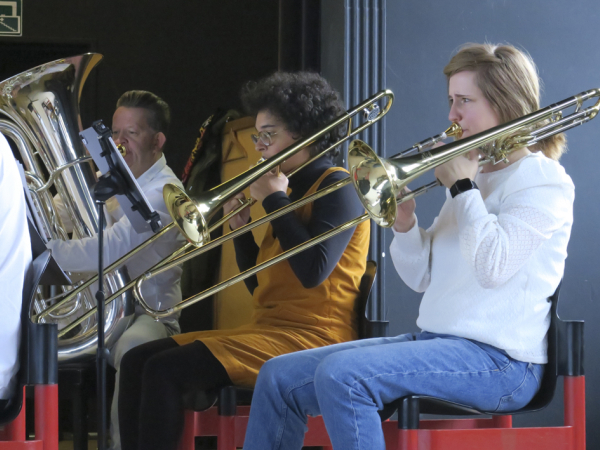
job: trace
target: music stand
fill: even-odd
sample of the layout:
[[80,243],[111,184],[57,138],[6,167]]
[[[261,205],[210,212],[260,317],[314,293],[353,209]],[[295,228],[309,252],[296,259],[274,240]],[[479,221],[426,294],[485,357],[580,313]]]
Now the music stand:
[[[40,279],[39,285],[58,285],[63,286],[68,285],[72,285],[70,278],[66,275],[54,258],[51,256],[47,266]],[[30,238],[31,242],[32,258],[34,260],[45,251],[47,250],[46,246],[32,220],[28,216],[27,220]]]
[[[95,121],[91,127],[81,132],[80,136],[97,165],[103,174],[94,188],[94,195],[99,217],[98,244],[98,290],[96,294],[98,316],[97,325],[98,338],[97,359],[97,386],[99,427],[98,434],[98,450],[106,450],[106,365],[108,357],[108,350],[105,346],[105,338],[104,334],[105,320],[104,316],[105,306],[103,255],[104,207],[106,200],[116,195],[121,206],[136,231],[140,232],[149,226],[155,233],[162,227],[159,214],[152,208],[136,181],[111,137],[112,131],[100,121]],[[143,220],[139,221],[140,215]]]

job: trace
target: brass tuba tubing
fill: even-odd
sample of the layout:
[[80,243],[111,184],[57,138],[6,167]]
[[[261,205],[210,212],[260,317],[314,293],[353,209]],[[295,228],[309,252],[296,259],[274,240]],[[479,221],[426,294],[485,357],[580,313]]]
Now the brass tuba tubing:
[[[68,239],[63,218],[67,216],[73,227],[74,239],[95,236],[98,229],[98,218],[91,189],[96,180],[92,166],[83,162],[89,157],[79,136],[79,106],[82,89],[91,72],[103,57],[98,54],[88,54],[59,59],[32,68],[0,82],[0,131],[14,141],[20,154],[28,187],[32,195],[32,206],[40,219],[35,221],[44,239]],[[67,339],[60,339],[57,344],[59,361],[83,359],[93,355],[96,340],[92,332],[92,321],[88,321],[72,336]],[[122,298],[107,311],[106,336],[108,342],[116,341],[129,324],[133,307],[132,298]],[[69,315],[79,313],[78,304],[84,309],[95,303],[94,295],[88,288],[74,301],[60,311],[55,311],[44,319],[62,326]],[[39,292],[27,314],[31,317],[42,312],[58,297],[55,293]],[[107,292],[113,292],[126,283],[128,277],[125,271],[113,271],[106,274]],[[47,188],[52,185],[56,190],[57,197],[62,205],[60,209]],[[64,286],[59,291],[67,291]]]
[[[29,190],[33,192],[37,193],[45,191],[51,187],[62,172],[65,170],[80,164],[88,162],[92,160],[92,156],[85,156],[60,166],[55,169],[49,177],[47,182],[41,186]],[[37,176],[31,173],[26,172],[26,176],[37,177]]]

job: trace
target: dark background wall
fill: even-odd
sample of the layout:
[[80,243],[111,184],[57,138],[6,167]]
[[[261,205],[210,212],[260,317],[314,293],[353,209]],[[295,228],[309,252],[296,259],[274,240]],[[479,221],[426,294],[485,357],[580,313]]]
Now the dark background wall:
[[[597,25],[600,14],[600,3],[595,0],[579,0],[568,2],[557,0],[500,1],[460,0],[453,2],[451,7],[434,0],[388,0],[387,5],[387,86],[396,93],[396,103],[387,117],[386,150],[388,156],[409,147],[415,142],[442,131],[448,126],[447,85],[441,70],[461,44],[468,42],[508,42],[526,49],[537,63],[544,86],[541,104],[546,106],[585,90],[600,86]],[[596,425],[600,417],[600,348],[600,260],[598,231],[600,220],[600,206],[596,189],[598,145],[600,141],[600,120],[596,120],[568,132],[569,152],[560,160],[576,186],[574,221],[559,308],[559,314],[566,319],[586,319],[585,350],[588,448],[600,448],[600,431]],[[390,260],[386,267],[386,294],[392,334],[415,330],[420,295],[413,292],[399,279]],[[515,417],[515,424],[519,426],[562,423],[562,391],[558,390],[552,406],[538,414]],[[441,207],[444,197],[443,188],[417,200],[417,212],[421,226],[429,226]],[[393,235],[388,230],[386,237],[388,247]]]
[[99,118],[110,125],[117,98],[128,89],[142,89],[152,91],[168,102],[172,110],[172,125],[168,139],[167,161],[179,176],[195,141],[199,125],[218,107],[237,107],[239,90],[245,81],[258,78],[276,70],[278,61],[278,0],[243,2],[231,0],[149,2],[141,0],[90,2],[63,0],[44,2],[24,0],[23,37],[0,38],[0,74],[4,79],[36,65],[73,54],[63,52],[94,51],[105,55],[84,90],[81,106],[84,128]]

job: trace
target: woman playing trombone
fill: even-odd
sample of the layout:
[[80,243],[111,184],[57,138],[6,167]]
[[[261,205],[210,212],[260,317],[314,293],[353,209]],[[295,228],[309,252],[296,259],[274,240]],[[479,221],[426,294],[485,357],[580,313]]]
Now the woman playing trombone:
[[[143,345],[125,355],[121,368],[119,408],[122,449],[175,449],[183,426],[183,394],[190,389],[205,391],[228,385],[253,386],[263,362],[278,355],[356,339],[353,311],[361,277],[365,270],[369,239],[369,224],[365,222],[261,272],[245,281],[253,295],[254,313],[251,324],[236,329],[189,333]],[[267,159],[301,139],[310,136],[344,112],[340,97],[322,77],[310,73],[277,73],[256,83],[249,83],[241,94],[247,111],[256,116],[255,148]],[[352,189],[348,186],[271,222],[260,247],[255,243],[250,233],[234,239],[238,266],[243,271],[359,215],[364,211]],[[251,185],[251,194],[269,213],[346,177],[348,172],[334,166],[331,153],[310,163],[289,179],[284,174],[293,171],[319,152],[328,148],[345,134],[339,126],[311,146],[300,151],[281,164],[281,174],[268,173]],[[250,221],[247,209],[230,219],[230,228],[236,229]],[[229,202],[224,209],[225,215],[240,203],[241,194]]]
[[[248,450],[301,449],[307,416],[322,415],[334,449],[384,449],[385,445],[378,409],[398,398],[413,394],[428,395],[490,411],[512,411],[527,405],[538,389],[547,358],[546,345],[550,306],[546,299],[553,294],[562,276],[572,221],[573,183],[557,161],[564,149],[564,136],[557,135],[532,148],[524,148],[509,155],[507,162],[479,167],[477,150],[437,167],[435,174],[447,189],[446,201],[432,226],[426,230],[418,226],[414,200],[399,204],[390,252],[398,273],[408,286],[423,294],[417,324],[423,331],[393,337],[350,342],[275,358],[264,365],[257,381],[244,448]],[[527,55],[511,46],[469,44],[462,48],[443,69],[448,81],[449,119],[462,127],[465,138],[539,109],[539,81],[534,64]]]

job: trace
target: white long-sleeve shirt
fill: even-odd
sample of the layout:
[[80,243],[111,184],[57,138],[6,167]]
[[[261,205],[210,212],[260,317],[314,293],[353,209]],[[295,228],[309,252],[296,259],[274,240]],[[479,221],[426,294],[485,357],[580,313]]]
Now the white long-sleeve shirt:
[[470,190],[452,198],[449,193],[439,215],[427,231],[415,225],[408,233],[395,233],[390,252],[396,269],[406,284],[417,292],[425,292],[421,302],[417,324],[424,331],[454,335],[483,342],[504,350],[512,357],[525,362],[547,363],[546,335],[550,320],[548,299],[554,292],[562,278],[573,217],[574,185],[561,165],[539,153],[533,153],[497,172],[479,173],[475,180],[480,190]]
[[[104,232],[104,265],[109,265],[154,235],[152,231],[137,234],[118,203],[113,202],[111,207],[105,207],[107,226]],[[97,273],[98,255],[98,244],[97,237],[92,237],[67,241],[52,240],[46,244],[52,251],[53,255],[63,270],[81,273]],[[160,215],[163,227],[172,222],[164,202],[162,192],[164,185],[168,183],[175,184],[183,189],[181,182],[167,165],[164,154],[155,164],[136,180],[151,205]],[[180,277],[183,270],[178,266],[166,272],[156,276],[145,282],[142,287],[142,294],[150,306],[163,310],[168,308],[181,301]],[[129,260],[126,264],[130,277],[136,278],[184,244],[186,240],[176,230],[172,230]],[[162,319],[167,322],[178,329],[175,319]],[[143,309],[138,305],[136,313],[143,313]]]
[[31,247],[26,216],[26,205],[19,172],[10,148],[4,136],[0,133],[0,399],[7,399],[12,397],[16,381],[15,376],[18,370],[18,350],[20,339],[20,317],[22,301],[22,293],[25,273],[32,261]]

